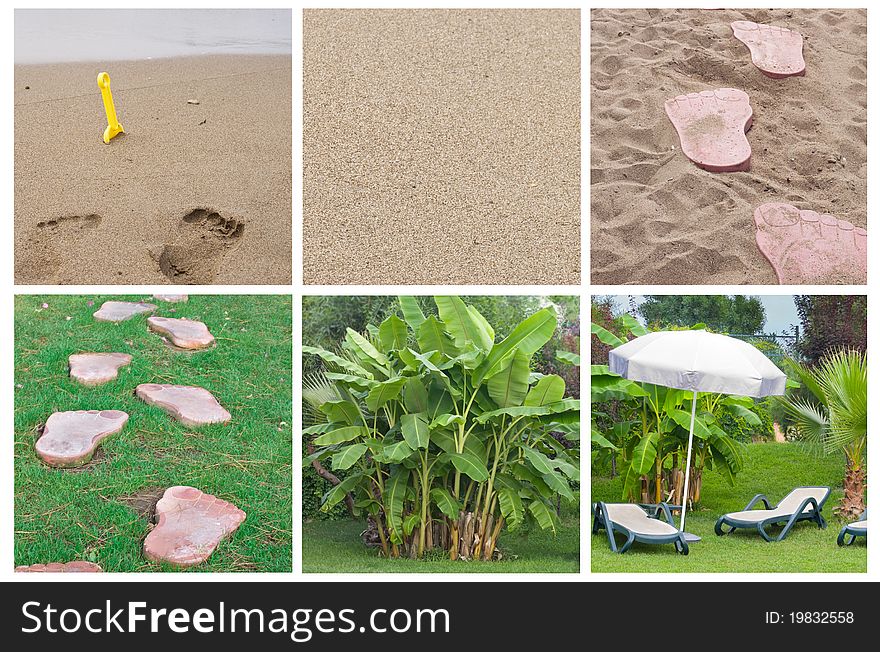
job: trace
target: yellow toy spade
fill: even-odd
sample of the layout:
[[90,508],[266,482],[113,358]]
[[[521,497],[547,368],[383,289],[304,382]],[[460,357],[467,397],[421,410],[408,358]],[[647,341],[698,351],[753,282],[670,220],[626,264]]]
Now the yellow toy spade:
[[102,98],[106,114],[108,125],[103,133],[103,140],[105,144],[109,144],[110,140],[120,133],[124,133],[123,127],[118,120],[114,104],[110,87],[110,78],[107,72],[98,73],[97,82],[102,94]]

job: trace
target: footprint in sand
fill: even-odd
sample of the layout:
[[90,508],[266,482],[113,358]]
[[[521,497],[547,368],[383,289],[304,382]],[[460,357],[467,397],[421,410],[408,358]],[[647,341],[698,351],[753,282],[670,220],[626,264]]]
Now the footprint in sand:
[[729,88],[712,90],[678,96],[665,102],[664,107],[669,118],[679,134],[682,152],[699,167],[711,172],[749,171],[750,167],[751,148],[745,134],[751,126],[752,112],[748,95],[741,90]]
[[44,220],[37,223],[36,233],[32,235],[28,244],[29,254],[25,257],[16,257],[15,278],[17,283],[28,284],[51,282],[55,280],[55,276],[64,261],[65,253],[78,250],[80,242],[91,234],[101,224],[102,218],[95,213],[82,216],[65,216]]
[[805,62],[803,56],[803,39],[800,33],[786,28],[747,21],[733,21],[731,27],[735,37],[747,45],[751,53],[753,64],[766,76],[776,79],[805,75]]
[[170,241],[151,253],[158,264],[161,272],[170,280],[177,284],[207,284],[213,282],[224,256],[239,244],[244,232],[245,224],[233,218],[226,218],[216,211],[204,208],[198,208],[191,211],[180,219]]
[[864,285],[867,278],[867,231],[827,214],[821,215],[815,211],[798,209],[794,206],[782,203],[766,203],[755,209],[754,217],[757,229],[756,238],[758,248],[771,264],[780,284],[831,284]]

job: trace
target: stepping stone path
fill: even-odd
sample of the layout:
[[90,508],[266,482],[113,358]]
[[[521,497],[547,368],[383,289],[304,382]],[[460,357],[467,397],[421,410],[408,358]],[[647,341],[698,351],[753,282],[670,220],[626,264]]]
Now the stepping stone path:
[[192,487],[184,486],[174,486],[166,490],[163,497],[156,505],[158,524],[147,536],[144,542],[144,554],[149,560],[187,567],[204,563],[222,540],[232,535],[246,517],[246,513],[230,503]]
[[151,296],[157,300],[171,303],[184,302],[188,302],[188,295],[184,294],[170,294],[166,295],[162,294],[155,294]]
[[782,203],[765,203],[756,209],[754,215],[757,230],[756,235],[757,246],[773,267],[780,284],[845,284],[860,285],[867,283],[867,231],[827,214],[822,215],[812,210],[800,210],[794,206]]
[[93,315],[95,319],[99,321],[118,322],[127,320],[139,314],[154,312],[158,307],[152,303],[138,302],[106,301]]
[[776,79],[805,75],[805,62],[803,56],[803,39],[801,34],[793,30],[781,27],[755,23],[750,21],[734,21],[730,25],[736,38],[746,44],[750,51],[754,65],[766,76]]
[[678,96],[665,102],[665,111],[679,135],[682,152],[699,167],[711,172],[749,171],[751,159],[751,147],[744,133],[751,127],[752,113],[748,95],[739,89],[721,88]]
[[46,422],[42,433],[35,446],[37,454],[50,466],[59,467],[74,467],[83,465],[92,458],[99,443],[108,436],[122,430],[129,418],[127,413],[117,410],[82,410],[53,413]]
[[159,384],[141,384],[136,389],[136,395],[147,403],[161,408],[172,416],[186,425],[193,427],[216,423],[227,423],[231,418],[230,413],[222,407],[214,396],[207,390],[200,387]]
[[155,316],[150,316],[147,321],[148,325],[151,330],[167,337],[174,346],[184,349],[193,350],[208,348],[214,343],[215,339],[211,334],[205,324],[199,321]]
[[70,377],[86,386],[95,386],[115,380],[118,376],[118,369],[130,363],[132,359],[131,355],[120,353],[82,353],[69,356]]
[[97,564],[86,561],[73,561],[65,563],[52,562],[47,564],[37,564],[26,566],[19,566],[15,567],[15,572],[32,573],[99,573],[103,572],[102,568]]

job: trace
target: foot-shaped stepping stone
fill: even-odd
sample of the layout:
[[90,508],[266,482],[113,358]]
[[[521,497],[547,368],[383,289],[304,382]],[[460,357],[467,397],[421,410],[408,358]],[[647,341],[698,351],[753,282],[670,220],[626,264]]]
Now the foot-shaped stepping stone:
[[37,454],[50,466],[61,467],[74,467],[83,465],[91,459],[99,443],[109,435],[119,432],[125,425],[129,417],[127,413],[117,410],[81,410],[53,413],[46,422],[42,433],[35,446]]
[[803,56],[803,39],[800,33],[786,28],[756,23],[749,21],[733,21],[731,27],[735,37],[747,45],[751,53],[753,63],[761,72],[771,78],[778,79],[794,76],[801,76],[805,74],[805,62]]
[[729,88],[712,90],[678,96],[665,102],[666,113],[679,134],[682,152],[699,167],[714,172],[746,171],[750,169],[751,147],[745,135],[752,123],[752,111],[747,94],[741,90]]
[[19,566],[15,567],[15,572],[34,573],[99,573],[103,572],[102,568],[97,564],[86,561],[73,561],[65,563],[52,562],[47,564],[37,564],[25,566]]
[[171,303],[184,302],[188,301],[188,294],[155,294],[151,296],[157,300]]
[[96,320],[100,321],[119,322],[127,320],[139,314],[152,312],[156,310],[157,306],[153,304],[142,302],[106,301],[93,315]]
[[115,380],[118,376],[118,369],[130,363],[132,359],[131,355],[120,353],[82,353],[69,356],[70,377],[82,384],[89,386],[95,386]]
[[204,323],[192,320],[152,316],[147,319],[148,326],[151,330],[167,337],[173,345],[180,348],[192,350],[210,347],[215,340]]
[[231,418],[230,413],[222,407],[214,396],[207,390],[201,387],[155,384],[141,384],[136,389],[136,395],[147,403],[161,408],[186,425],[193,427],[216,423],[227,423]]
[[147,536],[144,542],[144,555],[151,561],[167,563],[182,567],[189,567],[206,561],[222,540],[230,536],[246,518],[246,513],[230,503],[189,486],[176,486],[167,489],[155,507],[159,523]]
[[782,203],[765,203],[755,210],[754,217],[757,229],[756,240],[759,249],[771,264],[780,284],[831,284],[864,285],[867,279],[867,231],[830,215],[808,210],[799,210],[794,206]]

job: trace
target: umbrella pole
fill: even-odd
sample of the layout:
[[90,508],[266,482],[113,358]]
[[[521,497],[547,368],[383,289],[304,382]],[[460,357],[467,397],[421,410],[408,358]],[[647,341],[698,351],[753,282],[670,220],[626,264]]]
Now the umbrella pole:
[[682,498],[681,515],[681,522],[680,531],[685,532],[685,521],[689,487],[689,478],[691,463],[692,449],[696,407],[697,403],[697,391],[694,389],[692,399],[692,407],[689,434],[686,463],[685,479]]

